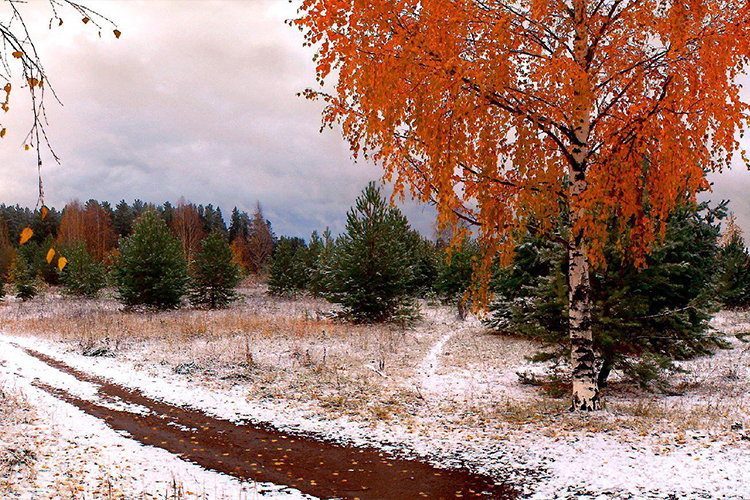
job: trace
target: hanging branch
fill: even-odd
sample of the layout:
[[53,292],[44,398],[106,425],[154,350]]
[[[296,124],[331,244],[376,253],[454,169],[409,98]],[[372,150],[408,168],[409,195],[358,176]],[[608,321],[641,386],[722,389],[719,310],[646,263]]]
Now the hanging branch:
[[[38,198],[36,207],[44,207],[44,191],[42,179],[42,150],[46,149],[52,156],[55,162],[60,163],[60,159],[52,147],[46,129],[48,122],[45,104],[45,93],[48,88],[56,101],[62,104],[50,83],[35,44],[31,36],[25,19],[19,9],[19,5],[26,3],[21,0],[0,0],[7,11],[7,20],[0,20],[0,37],[2,41],[0,52],[0,79],[4,80],[5,99],[2,103],[2,110],[8,112],[10,108],[10,98],[14,65],[20,64],[23,84],[28,90],[31,102],[32,124],[22,146],[27,150],[34,148],[36,154],[38,181]],[[97,28],[100,37],[105,25],[112,27],[114,36],[118,38],[122,35],[114,22],[94,10],[70,0],[48,0],[51,16],[48,26],[50,30],[54,24],[62,27],[63,21],[61,14],[65,9],[80,16],[84,24],[90,24]],[[6,129],[0,122],[0,139],[6,135]]]

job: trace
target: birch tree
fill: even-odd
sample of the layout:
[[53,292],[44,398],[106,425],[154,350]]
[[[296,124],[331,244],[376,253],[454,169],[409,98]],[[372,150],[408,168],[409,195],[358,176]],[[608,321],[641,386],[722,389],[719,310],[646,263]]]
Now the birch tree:
[[[591,325],[590,269],[604,263],[603,248],[612,225],[634,263],[640,264],[664,230],[669,211],[680,201],[708,188],[705,173],[728,167],[739,148],[738,135],[746,127],[748,106],[741,98],[736,78],[744,71],[750,54],[750,4],[745,0],[489,0],[304,0],[295,24],[304,32],[306,43],[315,46],[318,81],[334,80],[334,92],[308,88],[306,96],[325,100],[324,125],[338,124],[355,153],[381,163],[396,189],[437,205],[442,226],[461,219],[476,225],[486,257],[477,270],[480,300],[492,258],[509,263],[517,238],[530,227],[564,241],[568,248],[569,326],[573,386],[571,407],[580,411],[600,408]],[[552,235],[559,212],[567,213],[566,231]]]

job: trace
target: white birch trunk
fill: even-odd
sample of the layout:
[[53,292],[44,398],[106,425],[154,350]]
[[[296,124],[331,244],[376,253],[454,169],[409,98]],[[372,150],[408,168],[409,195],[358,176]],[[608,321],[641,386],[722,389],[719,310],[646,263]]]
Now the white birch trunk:
[[589,264],[582,231],[577,226],[584,213],[581,199],[587,187],[586,175],[588,158],[590,152],[589,139],[591,122],[592,94],[587,73],[587,65],[588,39],[586,22],[587,0],[574,0],[574,21],[575,27],[574,58],[581,71],[574,77],[574,102],[573,129],[575,140],[572,150],[573,161],[569,173],[570,180],[568,201],[569,205],[571,233],[569,247],[569,325],[571,345],[572,379],[572,410],[591,411],[600,409],[599,391],[597,381],[591,319],[591,296],[589,274]]

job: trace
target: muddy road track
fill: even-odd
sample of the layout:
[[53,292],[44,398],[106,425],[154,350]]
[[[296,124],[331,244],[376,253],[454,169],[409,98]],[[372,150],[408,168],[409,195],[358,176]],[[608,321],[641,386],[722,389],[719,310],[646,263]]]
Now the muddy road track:
[[463,470],[438,469],[424,462],[392,457],[376,449],[348,447],[251,424],[236,423],[211,416],[194,409],[173,405],[144,396],[140,391],[119,385],[81,371],[42,353],[17,345],[13,346],[54,368],[98,387],[97,400],[83,399],[66,391],[37,380],[33,384],[49,393],[104,421],[113,429],[126,432],[130,437],[144,444],[162,448],[200,466],[245,480],[285,485],[322,499],[399,500],[426,499],[435,500],[462,499],[511,499],[517,497],[511,488],[496,484],[492,479]]

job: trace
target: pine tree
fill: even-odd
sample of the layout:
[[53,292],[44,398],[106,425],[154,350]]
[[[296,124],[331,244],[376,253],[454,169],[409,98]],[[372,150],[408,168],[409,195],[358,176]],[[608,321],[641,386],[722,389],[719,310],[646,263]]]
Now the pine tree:
[[717,282],[717,293],[719,301],[725,306],[732,309],[750,307],[750,256],[740,232],[735,232],[725,239],[719,255],[720,270]]
[[435,282],[437,278],[439,262],[437,249],[434,243],[428,240],[415,230],[410,230],[407,239],[407,246],[410,260],[411,278],[407,286],[407,291],[409,295],[417,297],[423,297],[430,292],[434,290]]
[[14,284],[17,298],[26,301],[35,297],[39,291],[40,281],[33,267],[29,261],[30,258],[29,251],[24,251],[28,247],[24,246],[18,252],[11,268],[11,278]]
[[121,242],[119,254],[113,270],[113,277],[120,300],[128,306],[143,305],[163,309],[179,307],[182,298],[187,291],[188,273],[187,266],[180,242],[172,235],[164,221],[153,211],[148,211],[137,220],[132,236]]
[[479,248],[477,242],[466,237],[456,246],[440,253],[437,274],[434,287],[436,291],[443,300],[457,306],[461,318],[465,317],[468,311],[467,292],[471,287],[473,280],[474,265],[479,257]]
[[250,234],[251,233],[250,226],[251,224],[249,215],[245,212],[240,210],[235,206],[230,217],[229,236],[229,242],[232,243],[237,239],[244,239],[245,241],[249,240]]
[[114,229],[121,238],[127,238],[132,234],[135,217],[133,210],[127,203],[125,200],[122,200],[116,205],[114,213],[113,220]]
[[[646,386],[666,387],[667,381],[661,379],[663,369],[673,367],[673,361],[710,353],[721,341],[709,331],[708,324],[712,310],[712,284],[718,269],[718,218],[723,216],[723,205],[712,211],[704,204],[697,207],[683,207],[675,211],[669,219],[664,239],[656,244],[643,268],[636,267],[622,255],[613,243],[606,248],[608,266],[592,274],[594,343],[598,361],[598,382],[604,386],[612,369],[620,369],[628,376]],[[562,243],[531,233],[517,246],[514,264],[498,274],[492,285],[497,294],[487,324],[496,330],[537,339],[558,349],[538,356],[540,360],[567,357],[569,345],[566,341],[568,289],[566,279],[567,251]]]
[[281,237],[275,250],[269,269],[268,286],[270,294],[278,296],[298,294],[308,288],[311,262],[308,257],[308,248],[303,239],[296,237]]
[[67,260],[67,264],[61,272],[61,279],[64,293],[76,296],[93,298],[103,289],[106,284],[106,271],[105,266],[96,259],[90,255],[84,243],[81,242],[70,249],[65,250],[64,254]]
[[240,271],[233,261],[233,255],[226,237],[218,231],[214,231],[201,242],[201,249],[192,266],[192,280],[191,301],[195,304],[207,307],[211,309],[226,307],[236,296],[234,289],[240,281]]
[[215,231],[221,232],[226,238],[227,234],[227,229],[220,207],[213,208],[215,207],[211,204],[205,206],[201,205],[197,206],[197,211],[202,221],[204,233],[208,234]]
[[377,322],[390,320],[408,310],[408,285],[412,277],[411,262],[408,245],[410,226],[398,208],[390,207],[375,184],[371,181],[348,212],[345,233],[339,238],[334,249],[330,272],[329,299],[342,305],[351,319],[356,322]]

